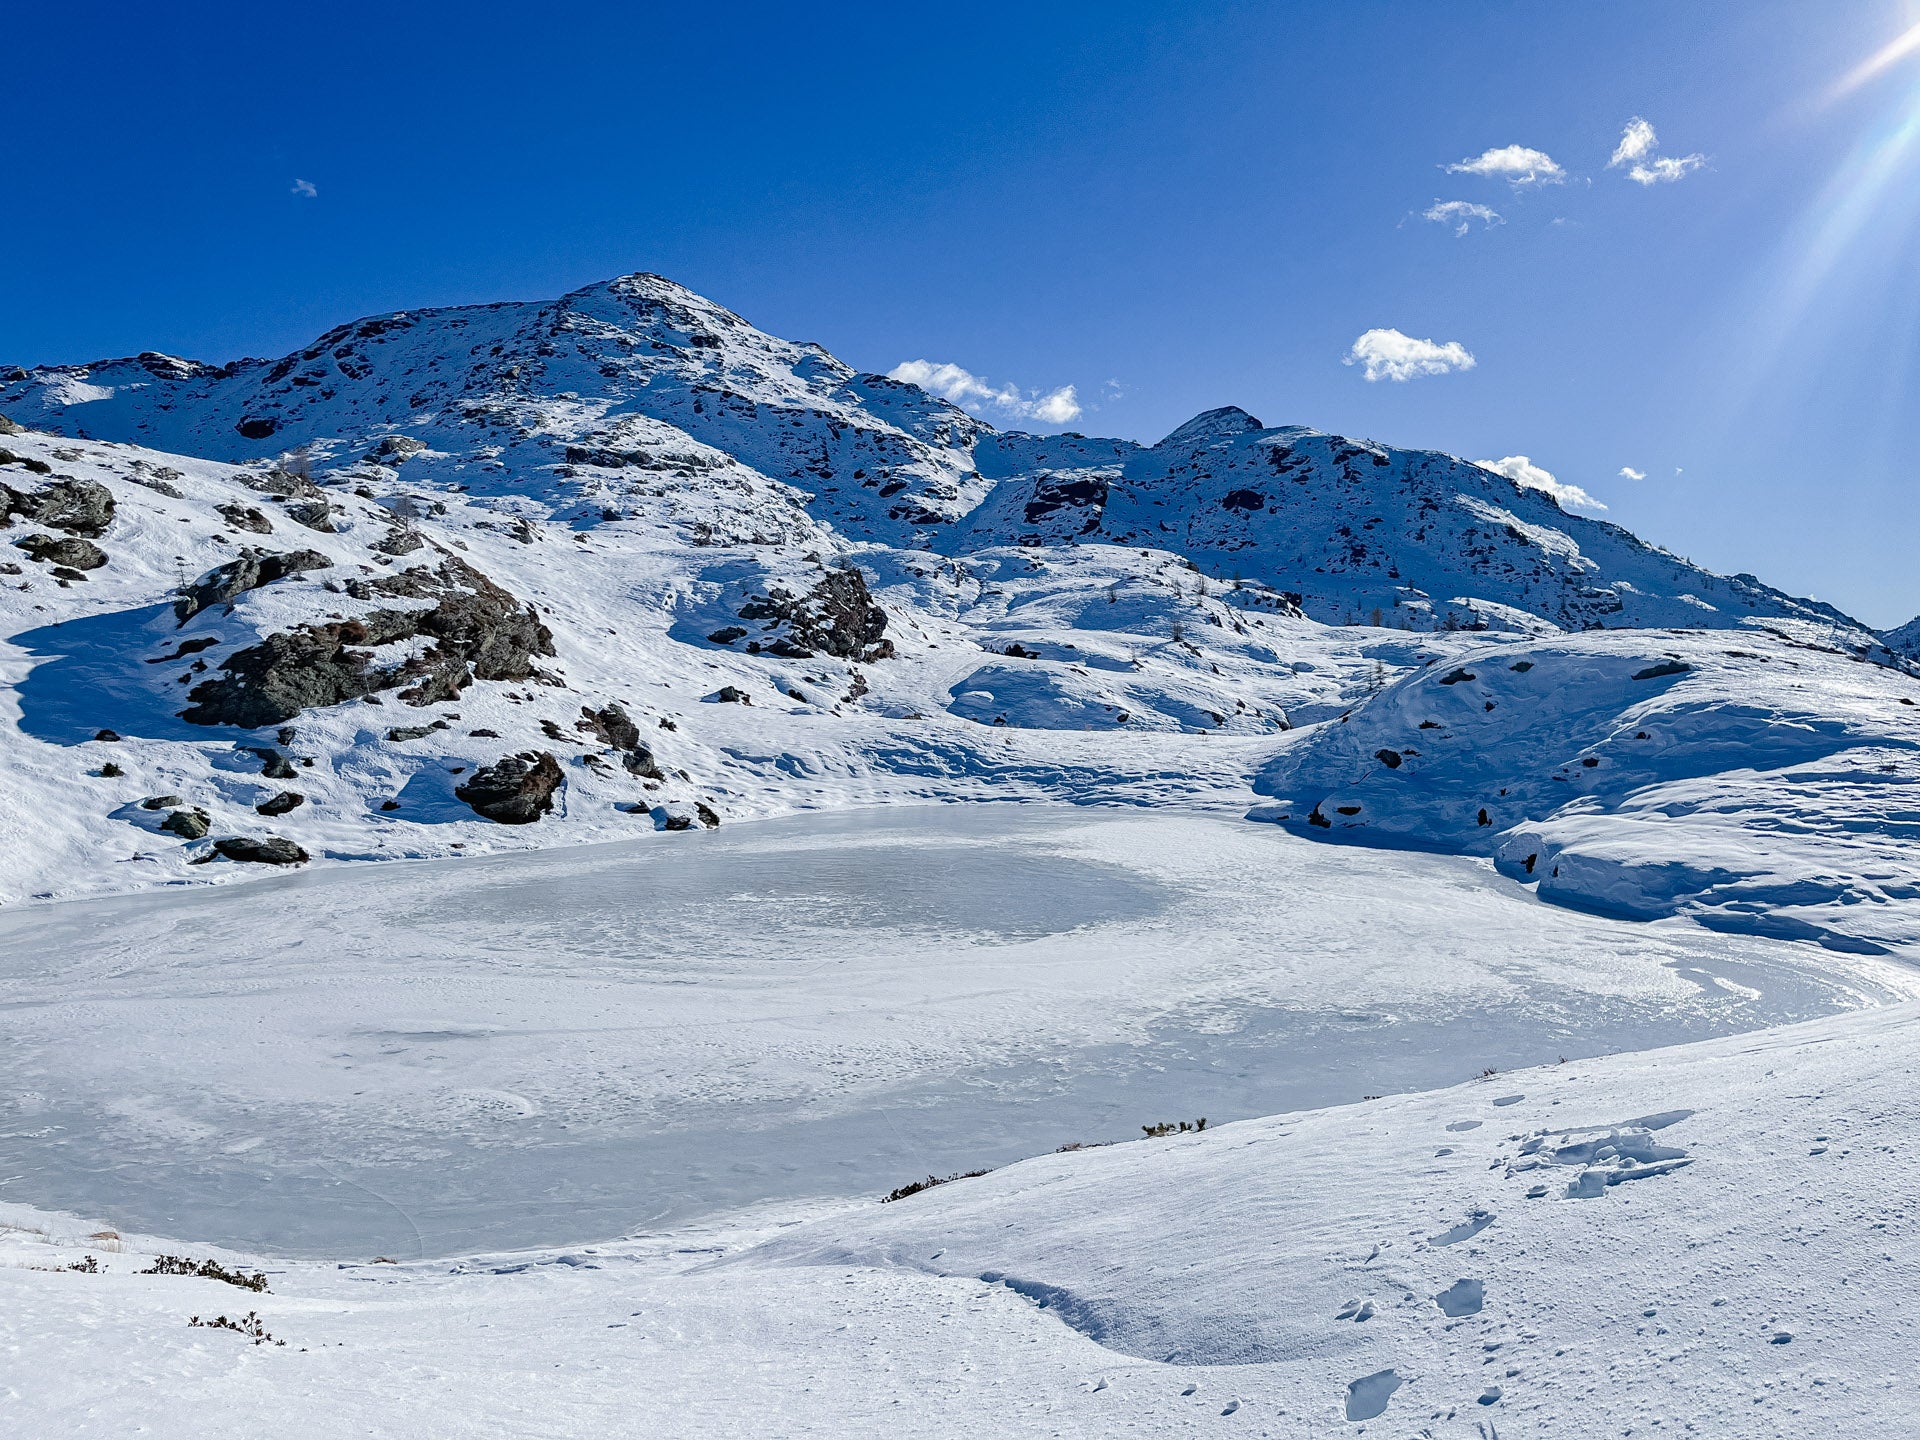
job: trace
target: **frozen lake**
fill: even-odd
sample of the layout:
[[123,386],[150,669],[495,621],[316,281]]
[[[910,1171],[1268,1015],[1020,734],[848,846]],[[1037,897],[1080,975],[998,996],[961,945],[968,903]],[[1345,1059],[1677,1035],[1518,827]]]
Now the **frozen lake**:
[[1906,967],[1780,942],[1600,919],[1541,905],[1473,860],[1322,846],[1228,817],[1005,806],[860,811],[563,851],[337,870],[0,913],[0,1198],[100,1216],[130,1228],[291,1254],[411,1257],[592,1241],[756,1204],[875,1195],[923,1175],[990,1166],[1076,1141],[1127,1139],[1149,1121],[1238,1118],[1455,1083],[1493,1069],[1692,1040],[1920,994]]

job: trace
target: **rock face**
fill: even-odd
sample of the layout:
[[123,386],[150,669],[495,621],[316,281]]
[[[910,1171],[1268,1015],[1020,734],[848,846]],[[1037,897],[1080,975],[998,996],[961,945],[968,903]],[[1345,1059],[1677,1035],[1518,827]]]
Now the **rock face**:
[[239,836],[224,838],[215,842],[213,848],[219,854],[232,861],[276,865],[289,865],[305,863],[311,858],[306,851],[294,842],[278,837],[264,837],[260,838]]
[[245,592],[287,577],[331,566],[332,560],[317,551],[301,550],[292,552],[248,554],[205,573],[185,587],[174,606],[176,620],[181,625],[205,609],[228,602]]
[[553,795],[565,781],[555,757],[543,750],[510,756],[477,771],[470,780],[456,789],[455,794],[483,817],[501,824],[524,824],[533,822],[553,809]]
[[[460,559],[448,557],[434,570],[421,567],[370,582],[349,582],[346,590],[357,598],[432,599],[431,607],[375,610],[355,618],[273,634],[225,660],[220,677],[195,686],[183,718],[194,724],[229,724],[252,728],[281,723],[307,710],[402,687],[399,699],[418,707],[454,697],[474,680],[523,680],[531,676],[533,656],[553,655],[552,635],[529,608]],[[369,652],[372,647],[418,638],[431,642],[404,660],[382,667]]]
[[819,651],[843,659],[874,661],[893,655],[893,644],[883,637],[889,618],[872,596],[860,571],[852,566],[832,570],[806,594],[797,598],[781,587],[773,587],[766,596],[751,600],[739,610],[742,619],[785,622],[786,634],[769,643],[762,642],[763,648],[796,658],[806,658]]
[[111,522],[115,508],[111,492],[97,482],[75,479],[60,479],[37,491],[23,492],[0,484],[0,517],[18,516],[32,522],[77,535],[96,538],[105,532]]

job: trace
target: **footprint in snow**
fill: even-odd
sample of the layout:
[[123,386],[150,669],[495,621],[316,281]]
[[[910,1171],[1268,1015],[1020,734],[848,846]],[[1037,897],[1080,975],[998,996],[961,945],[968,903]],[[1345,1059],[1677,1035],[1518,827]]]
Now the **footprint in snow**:
[[1480,1128],[1483,1122],[1476,1120],[1459,1120],[1448,1124],[1445,1128],[1450,1132],[1462,1132]]
[[1470,1211],[1467,1219],[1428,1239],[1429,1244],[1438,1247],[1449,1246],[1470,1239],[1491,1225],[1496,1217],[1492,1212],[1480,1209]]
[[1349,1421],[1360,1421],[1374,1419],[1384,1413],[1393,1394],[1404,1382],[1394,1369],[1388,1368],[1352,1381],[1347,1388],[1345,1403],[1345,1418]]
[[1463,1278],[1434,1297],[1436,1303],[1447,1318],[1460,1318],[1480,1313],[1484,1302],[1484,1284],[1480,1279]]

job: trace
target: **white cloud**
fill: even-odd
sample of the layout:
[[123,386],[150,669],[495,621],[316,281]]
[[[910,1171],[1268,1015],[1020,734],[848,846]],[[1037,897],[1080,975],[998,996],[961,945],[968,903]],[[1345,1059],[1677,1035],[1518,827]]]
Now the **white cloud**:
[[1659,142],[1654,127],[1643,118],[1636,116],[1629,121],[1606,167],[1612,170],[1628,164],[1627,178],[1643,186],[1676,182],[1705,165],[1708,157],[1698,153],[1677,157],[1653,156]]
[[1608,507],[1578,486],[1560,481],[1552,474],[1523,455],[1505,457],[1497,461],[1485,460],[1474,462],[1482,468],[1503,476],[1523,487],[1538,490],[1549,495],[1564,508],[1603,511]]
[[1403,383],[1419,376],[1444,374],[1473,368],[1478,362],[1459,342],[1438,343],[1429,339],[1417,339],[1390,328],[1375,328],[1365,332],[1356,340],[1342,362],[1347,365],[1364,364],[1364,378],[1370,382],[1386,379]]
[[1657,136],[1653,126],[1643,118],[1636,116],[1629,121],[1618,144],[1609,160],[1607,168],[1617,168],[1621,165],[1642,160],[1653,151],[1657,144]]
[[1489,149],[1478,156],[1442,167],[1448,172],[1479,175],[1484,177],[1504,179],[1517,188],[1537,184],[1559,183],[1565,180],[1565,170],[1542,151],[1518,145]]
[[1636,481],[1646,480],[1646,473],[1629,466],[1625,466],[1618,472],[1621,477]]
[[1680,157],[1656,157],[1650,164],[1636,164],[1628,172],[1628,178],[1644,186],[1667,182],[1677,182],[1688,174],[1703,167],[1708,160],[1704,154],[1695,153]]
[[1456,237],[1463,237],[1468,234],[1474,220],[1479,220],[1486,227],[1504,223],[1503,217],[1487,206],[1463,201],[1440,201],[1436,199],[1433,205],[1423,213],[1422,218],[1438,223],[1453,225]]
[[317,198],[317,187],[311,182],[304,179],[296,178],[290,188],[290,193],[306,198]]
[[889,378],[917,385],[949,401],[975,411],[990,409],[1006,416],[1052,424],[1068,424],[1083,414],[1073,385],[1065,385],[1043,395],[1033,391],[1024,393],[1012,384],[997,387],[957,365],[920,359],[901,363],[889,372]]

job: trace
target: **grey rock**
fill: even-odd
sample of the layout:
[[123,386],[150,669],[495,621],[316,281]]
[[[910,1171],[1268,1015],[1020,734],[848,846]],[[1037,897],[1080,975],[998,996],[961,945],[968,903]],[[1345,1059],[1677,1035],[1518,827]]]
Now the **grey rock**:
[[[358,598],[387,597],[434,600],[432,607],[373,611],[356,618],[275,633],[223,661],[221,676],[194,687],[184,719],[196,724],[228,724],[251,728],[288,721],[305,709],[356,699],[377,699],[373,691],[403,687],[398,698],[417,707],[452,698],[475,680],[526,680],[533,672],[532,657],[554,654],[551,634],[532,609],[458,558],[448,557],[435,569],[420,567],[370,581],[348,581],[347,590]],[[370,648],[424,635],[435,643],[397,665],[377,668]]]
[[141,808],[151,811],[167,808],[178,807],[184,803],[181,796],[173,795],[158,795],[145,798],[140,802]]
[[255,805],[256,812],[264,816],[273,817],[285,814],[304,804],[306,799],[303,793],[294,791],[283,791]]
[[210,606],[227,603],[249,590],[313,570],[332,567],[332,561],[316,550],[249,554],[207,572],[184,588],[174,607],[177,623],[182,624]]
[[113,518],[115,507],[111,492],[96,482],[78,479],[60,479],[38,491],[22,492],[0,484],[0,517],[10,514],[41,525],[78,535],[96,538],[105,532]]
[[197,808],[174,809],[161,824],[160,828],[188,840],[202,839],[210,830],[210,818],[205,811]]
[[276,865],[289,865],[305,863],[311,858],[305,850],[293,842],[279,837],[254,837],[236,836],[216,841],[213,848],[219,854],[232,861]]
[[217,511],[231,527],[255,533],[271,533],[273,527],[269,518],[259,509],[234,502],[217,506]]
[[470,780],[456,788],[455,794],[483,817],[504,824],[532,823],[553,809],[553,795],[565,781],[559,764],[549,752],[537,751],[510,756],[477,771]]
[[74,538],[57,538],[41,533],[35,533],[13,542],[16,547],[26,552],[34,561],[84,570],[96,569],[108,564],[108,555],[89,540]]

